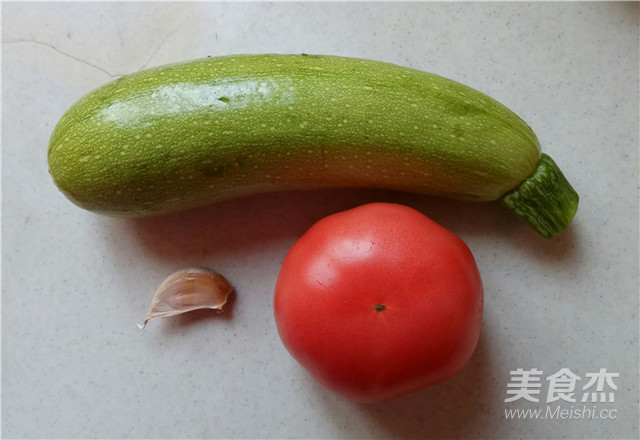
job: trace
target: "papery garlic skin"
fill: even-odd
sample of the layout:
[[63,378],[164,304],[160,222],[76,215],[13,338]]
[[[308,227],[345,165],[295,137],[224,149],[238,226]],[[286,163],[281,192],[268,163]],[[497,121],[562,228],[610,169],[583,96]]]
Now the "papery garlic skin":
[[220,274],[207,268],[198,267],[181,269],[168,276],[161,284],[153,296],[148,314],[143,323],[137,325],[140,329],[144,328],[149,320],[159,318],[172,316],[200,309],[211,309],[222,311],[230,295],[234,289],[227,279]]

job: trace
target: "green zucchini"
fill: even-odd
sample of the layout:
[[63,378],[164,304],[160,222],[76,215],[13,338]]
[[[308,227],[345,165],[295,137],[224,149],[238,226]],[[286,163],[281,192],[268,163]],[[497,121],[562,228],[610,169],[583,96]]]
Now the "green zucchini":
[[330,56],[302,55],[246,55],[209,58],[144,70],[112,81],[83,97],[64,114],[52,134],[48,151],[49,170],[57,187],[74,203],[91,211],[118,216],[142,216],[174,212],[240,196],[279,190],[337,187],[387,188],[476,201],[501,200],[507,208],[526,219],[543,235],[550,238],[568,225],[577,210],[578,196],[549,157],[540,153],[539,142],[531,128],[509,109],[480,92],[439,76],[382,62]]

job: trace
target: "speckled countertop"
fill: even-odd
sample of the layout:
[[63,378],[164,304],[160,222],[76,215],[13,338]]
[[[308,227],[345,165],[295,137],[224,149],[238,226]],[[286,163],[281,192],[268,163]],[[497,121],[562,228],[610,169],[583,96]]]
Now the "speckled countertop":
[[[638,3],[3,3],[2,8],[2,184],[2,435],[11,438],[638,438]],[[493,204],[473,204],[384,191],[348,190],[277,193],[227,202],[181,214],[143,220],[126,220],[97,216],[73,206],[55,188],[47,173],[46,153],[49,135],[60,116],[80,96],[114,78],[146,67],[211,55],[264,52],[333,54],[382,60],[430,71],[463,82],[503,102],[527,121],[582,197],[575,223],[553,241],[540,238],[532,229]],[[485,314],[479,346],[466,368],[451,381],[394,401],[371,405],[353,404],[322,389],[289,356],[279,341],[272,316],[271,298],[279,267],[289,247],[315,221],[331,213],[371,201],[395,201],[415,207],[464,238],[476,257],[485,286]],[[232,281],[238,293],[229,312],[218,316],[207,311],[153,322],[144,330],[138,330],[156,286],[174,269],[195,264],[216,268]],[[540,401],[505,401],[514,370],[542,370]],[[576,402],[548,401],[549,377],[567,368],[581,379],[575,387]],[[581,403],[590,373],[611,372],[615,390],[604,380],[603,391],[614,394],[614,401]],[[548,418],[510,418],[506,412],[517,409],[552,411]]]

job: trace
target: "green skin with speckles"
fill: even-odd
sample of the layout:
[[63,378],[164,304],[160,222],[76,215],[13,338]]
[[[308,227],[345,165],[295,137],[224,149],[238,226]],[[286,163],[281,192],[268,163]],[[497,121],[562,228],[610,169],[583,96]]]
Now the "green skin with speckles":
[[84,96],[65,113],[52,134],[48,154],[50,172],[58,188],[77,205],[95,212],[123,216],[141,216],[170,213],[236,197],[278,190],[338,187],[363,187],[402,190],[479,201],[494,201],[516,187],[535,171],[540,158],[539,142],[530,127],[509,109],[478,91],[439,76],[386,63],[342,57],[297,55],[244,55],[203,59],[145,70],[118,79]]

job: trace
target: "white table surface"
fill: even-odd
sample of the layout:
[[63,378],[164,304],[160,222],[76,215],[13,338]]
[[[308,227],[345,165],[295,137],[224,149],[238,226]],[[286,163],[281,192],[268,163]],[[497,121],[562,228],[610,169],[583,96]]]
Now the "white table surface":
[[[2,21],[2,186],[2,435],[7,438],[562,438],[638,438],[638,3],[630,3],[92,3],[4,3]],[[63,112],[82,95],[118,76],[146,67],[207,56],[264,52],[335,54],[387,61],[437,73],[479,89],[513,109],[535,129],[544,150],[556,160],[582,198],[574,224],[552,241],[541,238],[523,222],[494,204],[474,204],[385,191],[347,190],[277,193],[236,200],[180,214],[144,220],[125,220],[94,215],[73,205],[58,192],[47,173],[46,154],[50,133]],[[272,294],[280,264],[293,242],[323,216],[371,201],[393,201],[416,207],[463,238],[476,256],[485,287],[485,314],[479,346],[466,368],[451,381],[394,401],[370,405],[353,404],[320,388],[281,346],[272,317]],[[566,367],[582,378],[603,368],[616,373],[615,401],[587,405],[616,418],[507,419],[505,409],[582,408],[583,403],[545,402],[545,378],[540,402],[504,402],[512,369],[541,369],[546,377]],[[173,270],[190,265],[205,265],[224,273],[238,291],[228,314],[202,312],[151,322],[145,330],[138,329],[157,285]]]

